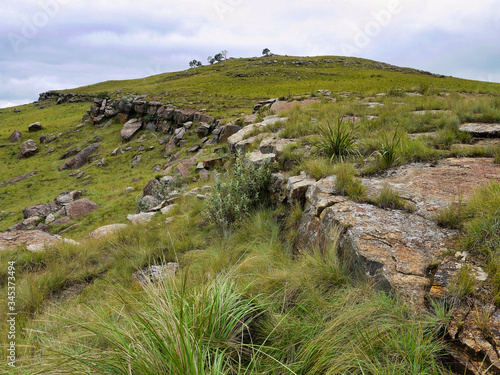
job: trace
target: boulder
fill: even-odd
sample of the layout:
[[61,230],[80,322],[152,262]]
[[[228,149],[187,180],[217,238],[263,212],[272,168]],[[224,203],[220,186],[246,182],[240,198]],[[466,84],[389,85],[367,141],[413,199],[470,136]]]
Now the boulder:
[[128,220],[133,224],[135,225],[140,224],[144,224],[150,222],[155,214],[154,212],[150,212],[146,213],[132,214],[127,215],[127,220]]
[[88,160],[89,156],[94,153],[99,149],[100,145],[99,143],[94,143],[87,147],[80,152],[73,158],[67,161],[60,166],[58,170],[73,169],[78,169],[82,167]]
[[174,172],[180,175],[185,178],[189,177],[189,170],[184,164],[180,163],[174,168]]
[[220,157],[218,158],[213,158],[205,160],[202,163],[203,168],[208,170],[223,166],[224,160],[224,159]]
[[203,138],[209,135],[212,129],[211,125],[207,123],[199,123],[201,124],[197,127],[196,132],[199,139]]
[[43,129],[42,124],[40,122],[36,122],[34,123],[29,125],[28,127],[28,131],[30,132],[34,132],[39,131]]
[[163,187],[162,183],[155,178],[150,179],[143,189],[143,195],[145,196],[149,195],[154,196],[158,196],[160,193]]
[[138,211],[142,212],[146,212],[153,211],[152,209],[156,207],[161,204],[161,200],[154,196],[150,195],[146,195],[141,197],[138,203]]
[[175,275],[179,266],[177,263],[170,262],[165,265],[152,265],[134,273],[133,277],[142,287],[146,287],[149,284],[157,282],[167,277],[171,277]]
[[237,152],[235,151],[245,152],[246,148],[257,138],[255,137],[250,137],[250,135],[258,131],[262,131],[268,126],[273,124],[277,122],[282,122],[287,120],[287,118],[281,118],[277,116],[267,116],[262,122],[248,125],[243,128],[236,133],[230,136],[227,140],[228,145],[231,152]]
[[50,213],[57,210],[57,206],[56,205],[52,203],[53,204],[39,204],[27,207],[22,210],[24,219],[26,219],[34,216],[45,217]]
[[286,146],[296,143],[294,140],[285,139],[278,137],[267,137],[263,139],[258,149],[264,154],[275,154],[278,158],[282,153]]
[[177,128],[174,132],[173,139],[176,144],[180,142],[186,133],[186,129],[183,127],[179,128]]
[[45,143],[46,139],[47,141],[47,137],[46,135],[42,133],[39,138],[39,143],[41,144]]
[[39,150],[36,144],[33,140],[29,139],[21,144],[20,149],[20,156],[26,158],[30,157],[34,155],[39,152]]
[[120,124],[124,124],[128,121],[128,117],[126,113],[120,113],[115,117],[115,121],[119,123]]
[[142,126],[142,122],[140,120],[136,119],[132,119],[125,123],[120,133],[121,138],[127,141],[128,141],[140,130]]
[[71,218],[78,218],[84,216],[97,209],[101,207],[95,203],[84,198],[85,199],[80,199],[70,203],[66,205],[66,209],[67,215]]
[[138,164],[142,159],[142,154],[139,154],[134,156],[132,162],[131,161],[132,166],[134,166]]
[[272,153],[268,153],[264,154],[259,150],[256,150],[247,155],[248,160],[252,163],[257,164],[264,162],[271,163],[272,163],[276,160],[276,155]]
[[10,135],[9,140],[12,143],[16,143],[20,141],[22,137],[22,133],[20,131],[16,130],[14,130],[14,132]]

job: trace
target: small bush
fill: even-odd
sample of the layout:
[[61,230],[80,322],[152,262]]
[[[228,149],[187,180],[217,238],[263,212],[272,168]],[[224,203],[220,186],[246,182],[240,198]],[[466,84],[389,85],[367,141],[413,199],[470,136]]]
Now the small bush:
[[355,128],[350,128],[343,120],[340,116],[337,121],[337,125],[335,126],[328,122],[326,126],[320,126],[318,129],[322,139],[317,144],[317,146],[322,153],[333,160],[334,159],[343,160],[344,157],[353,155],[359,153],[355,147],[356,140],[355,135]]
[[381,191],[378,197],[375,198],[375,202],[379,207],[387,209],[394,209],[412,211],[412,207],[411,207],[401,198],[397,192],[393,190],[386,184]]
[[387,168],[393,165],[398,159],[397,154],[397,148],[400,143],[400,137],[396,129],[391,139],[385,132],[382,138],[381,146],[381,150],[379,154],[382,161],[382,165]]
[[263,193],[267,187],[270,177],[268,165],[263,163],[258,165],[252,164],[245,158],[239,156],[233,169],[224,181],[221,175],[216,175],[215,183],[213,188],[206,199],[203,214],[206,218],[226,229],[261,201],[263,197]]
[[100,92],[96,94],[96,98],[100,99],[104,99],[109,97],[109,92],[107,91],[103,91],[101,92]]
[[337,166],[336,173],[336,186],[339,190],[341,194],[346,195],[350,197],[355,200],[360,200],[364,199],[365,195],[366,188],[359,179],[355,177],[356,172],[354,168],[351,164],[343,163]]

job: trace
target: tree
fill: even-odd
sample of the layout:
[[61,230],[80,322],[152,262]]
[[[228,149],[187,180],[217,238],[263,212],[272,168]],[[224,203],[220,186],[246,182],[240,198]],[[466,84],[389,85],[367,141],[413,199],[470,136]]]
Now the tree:
[[224,50],[215,55],[214,57],[210,56],[207,59],[207,60],[211,65],[217,62],[217,63],[223,61],[227,59],[227,57],[228,51]]
[[193,68],[202,66],[202,62],[195,59],[193,59],[193,60],[189,62],[190,69],[191,68]]
[[210,56],[207,58],[207,61],[210,62],[208,63],[212,65],[213,64],[217,61],[216,60],[214,57]]
[[262,55],[267,56],[269,56],[271,53],[270,49],[266,48],[264,48],[262,52]]

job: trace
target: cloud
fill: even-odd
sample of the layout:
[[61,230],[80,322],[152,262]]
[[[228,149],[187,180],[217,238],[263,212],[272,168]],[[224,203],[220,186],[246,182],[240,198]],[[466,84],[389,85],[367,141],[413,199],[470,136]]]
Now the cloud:
[[41,91],[74,87],[112,79],[134,78],[187,68],[187,62],[194,58],[205,62],[207,57],[225,48],[231,56],[256,56],[266,47],[277,53],[292,55],[340,55],[345,53],[346,45],[355,47],[353,54],[398,65],[410,66],[443,74],[500,81],[497,65],[500,49],[496,40],[500,32],[500,17],[497,11],[497,0],[482,0],[471,5],[470,1],[458,0],[299,0],[252,1],[234,0],[185,0],[181,1],[155,0],[139,3],[135,0],[108,2],[93,0],[26,0],[21,2],[9,2],[3,5],[0,21],[0,103],[34,100]]

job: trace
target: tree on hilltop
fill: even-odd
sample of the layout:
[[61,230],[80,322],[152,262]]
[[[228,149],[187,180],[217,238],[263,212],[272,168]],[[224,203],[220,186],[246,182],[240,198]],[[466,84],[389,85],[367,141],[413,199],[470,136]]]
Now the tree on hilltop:
[[193,60],[189,62],[190,69],[191,68],[193,68],[202,66],[202,62],[195,59],[193,59]]
[[268,56],[272,53],[271,52],[269,48],[264,48],[262,52],[262,55],[267,56]]

